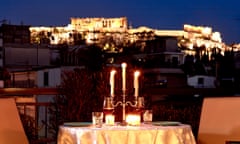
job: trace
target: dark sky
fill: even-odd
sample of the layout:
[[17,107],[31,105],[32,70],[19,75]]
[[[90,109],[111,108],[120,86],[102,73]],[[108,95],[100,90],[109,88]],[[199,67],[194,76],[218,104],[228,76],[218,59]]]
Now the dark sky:
[[21,22],[28,25],[35,26],[63,26],[70,23],[70,17],[119,17],[124,16],[128,18],[128,22],[135,28],[139,26],[145,26],[162,30],[182,30],[184,24],[189,24],[199,26],[208,26],[213,28],[213,31],[218,31],[222,34],[223,42],[228,44],[235,43],[240,43],[240,0],[166,0],[1,0],[0,5],[0,20],[6,19],[12,23],[10,24],[21,24]]

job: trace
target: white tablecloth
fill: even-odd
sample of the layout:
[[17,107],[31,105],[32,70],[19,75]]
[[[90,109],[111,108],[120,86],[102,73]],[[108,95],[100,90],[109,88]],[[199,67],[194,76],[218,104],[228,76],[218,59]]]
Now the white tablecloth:
[[190,125],[182,124],[178,126],[157,126],[149,124],[142,124],[139,126],[105,126],[104,124],[102,128],[96,128],[92,126],[88,127],[78,127],[64,126],[60,126],[58,136],[58,144],[196,144]]

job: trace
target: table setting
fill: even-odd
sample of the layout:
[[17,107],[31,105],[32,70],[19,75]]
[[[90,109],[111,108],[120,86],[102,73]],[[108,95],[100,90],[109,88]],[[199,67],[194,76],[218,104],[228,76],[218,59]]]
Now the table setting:
[[90,122],[71,122],[65,123],[60,127],[58,135],[58,144],[161,144],[159,143],[166,144],[196,144],[190,125],[179,123],[181,122],[165,121],[157,121],[159,122],[147,123],[148,124],[142,123],[137,126],[122,126],[121,123],[116,122],[114,125],[110,125],[103,123],[101,127],[96,126]]
[[[92,121],[88,122],[66,122],[59,126],[58,139],[58,144],[161,144],[196,144],[195,139],[192,132],[191,126],[177,121],[153,121],[153,109],[144,109],[144,97],[139,96],[139,79],[140,73],[138,70],[134,72],[133,84],[134,86],[134,98],[129,100],[127,99],[126,94],[126,70],[127,64],[122,62],[121,66],[122,70],[122,89],[121,100],[115,100],[116,95],[114,93],[114,76],[116,72],[114,69],[110,73],[110,96],[105,97],[103,103],[103,109],[101,110],[92,112]],[[122,121],[115,121],[117,115],[115,115],[114,111],[116,107],[120,107],[122,111]],[[126,106],[133,108],[133,111],[126,111]]]

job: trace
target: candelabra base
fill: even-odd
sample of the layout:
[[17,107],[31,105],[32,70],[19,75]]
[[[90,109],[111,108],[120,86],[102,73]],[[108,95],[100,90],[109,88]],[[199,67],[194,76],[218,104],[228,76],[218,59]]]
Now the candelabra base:
[[122,121],[120,124],[120,126],[127,126],[127,122],[126,121]]

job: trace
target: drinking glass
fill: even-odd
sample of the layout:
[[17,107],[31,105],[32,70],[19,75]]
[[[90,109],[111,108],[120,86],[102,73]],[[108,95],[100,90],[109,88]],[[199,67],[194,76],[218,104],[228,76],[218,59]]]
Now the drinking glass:
[[151,123],[152,121],[152,119],[153,115],[152,110],[145,110],[143,114],[143,119],[144,123]]
[[92,122],[95,127],[102,127],[103,121],[103,112],[92,112]]

